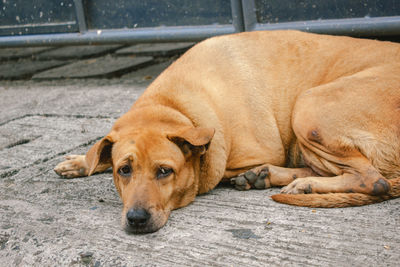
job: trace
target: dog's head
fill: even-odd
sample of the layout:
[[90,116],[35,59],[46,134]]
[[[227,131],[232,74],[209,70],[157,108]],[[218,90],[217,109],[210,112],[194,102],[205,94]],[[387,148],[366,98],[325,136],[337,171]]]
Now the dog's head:
[[113,175],[116,188],[123,202],[122,223],[126,231],[134,233],[144,233],[156,231],[166,223],[171,210],[185,206],[193,201],[198,192],[200,164],[200,159],[206,152],[214,133],[214,129],[206,128],[185,127],[178,130],[166,132],[153,127],[147,127],[139,130],[123,131],[114,130],[95,145],[95,149],[87,158],[90,175],[99,164],[111,163],[113,167]]

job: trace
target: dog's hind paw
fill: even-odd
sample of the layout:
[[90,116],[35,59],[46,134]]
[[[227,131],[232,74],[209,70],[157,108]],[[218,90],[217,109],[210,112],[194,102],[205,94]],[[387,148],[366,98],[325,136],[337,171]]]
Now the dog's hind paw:
[[264,167],[260,169],[256,168],[248,171],[243,174],[240,175],[231,179],[231,184],[233,184],[237,190],[248,190],[252,188],[259,189],[265,189],[271,187],[269,180],[269,173],[268,168]]
[[58,164],[54,169],[55,172],[59,175],[65,178],[72,178],[86,176],[88,175],[88,169],[85,158],[85,155],[68,155],[70,156],[65,156],[66,160]]

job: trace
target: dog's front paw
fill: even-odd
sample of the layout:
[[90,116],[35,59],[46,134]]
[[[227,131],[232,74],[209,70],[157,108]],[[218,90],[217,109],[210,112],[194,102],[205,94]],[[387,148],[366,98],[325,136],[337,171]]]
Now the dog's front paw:
[[312,181],[306,178],[299,178],[297,179],[281,189],[281,193],[286,194],[309,194],[313,193],[313,188]]
[[68,155],[70,156],[65,156],[66,160],[58,164],[54,169],[55,172],[59,175],[66,178],[72,178],[86,176],[88,175],[88,167],[86,163],[85,156],[86,155]]
[[233,184],[237,190],[248,190],[252,188],[261,189],[265,189],[270,187],[269,176],[269,172],[267,167],[262,167],[264,168],[256,168],[248,171],[243,174],[240,175],[231,179],[231,184]]

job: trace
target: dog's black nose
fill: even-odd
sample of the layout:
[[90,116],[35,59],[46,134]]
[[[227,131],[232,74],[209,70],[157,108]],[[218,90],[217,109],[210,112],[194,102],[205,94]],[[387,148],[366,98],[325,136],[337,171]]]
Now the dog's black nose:
[[149,220],[151,216],[146,210],[142,208],[137,208],[139,209],[132,208],[127,212],[126,217],[128,225],[132,227],[144,227],[147,223]]

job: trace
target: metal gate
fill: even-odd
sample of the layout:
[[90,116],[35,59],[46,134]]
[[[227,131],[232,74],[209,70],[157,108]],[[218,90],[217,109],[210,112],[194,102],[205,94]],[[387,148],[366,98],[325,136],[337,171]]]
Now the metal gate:
[[0,47],[85,44],[126,43],[154,42],[197,41],[212,36],[245,31],[287,29],[295,29],[312,32],[358,36],[393,36],[400,35],[400,0],[229,0],[112,0],[0,0]]

